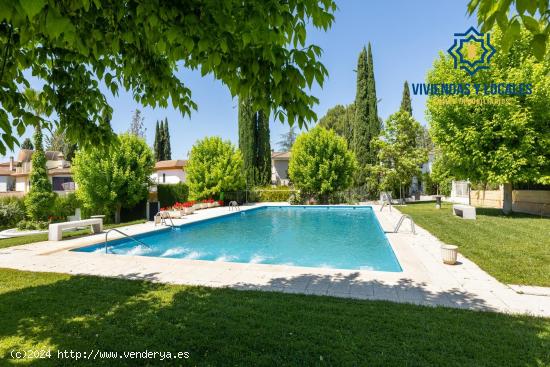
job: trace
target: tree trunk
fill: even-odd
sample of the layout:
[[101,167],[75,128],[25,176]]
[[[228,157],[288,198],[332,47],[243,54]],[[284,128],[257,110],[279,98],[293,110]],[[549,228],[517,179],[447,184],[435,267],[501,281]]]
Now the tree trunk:
[[121,205],[119,204],[117,204],[115,211],[115,217],[114,219],[116,224],[119,224],[121,219]]
[[503,210],[504,214],[509,215],[512,211],[512,184],[510,183],[507,183],[503,184]]

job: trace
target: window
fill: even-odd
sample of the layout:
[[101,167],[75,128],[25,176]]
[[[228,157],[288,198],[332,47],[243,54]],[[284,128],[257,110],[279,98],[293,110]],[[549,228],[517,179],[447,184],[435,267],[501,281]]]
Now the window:
[[167,174],[163,173],[163,183],[167,182],[166,181],[166,175]]
[[[52,177],[52,183],[53,191],[65,191],[65,189],[63,184],[68,183],[73,183],[73,181],[72,177],[61,177],[56,176]],[[69,189],[71,188],[74,189],[74,185],[65,185],[66,188]]]

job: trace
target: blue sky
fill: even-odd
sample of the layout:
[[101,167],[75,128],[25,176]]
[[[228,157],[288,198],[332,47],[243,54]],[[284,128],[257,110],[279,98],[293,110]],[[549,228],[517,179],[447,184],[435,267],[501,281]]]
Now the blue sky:
[[[353,101],[355,96],[355,71],[358,54],[363,46],[371,42],[373,54],[377,94],[379,100],[379,114],[384,120],[399,108],[404,81],[423,82],[439,51],[445,50],[452,44],[453,33],[465,31],[468,27],[477,25],[475,19],[466,14],[467,1],[411,0],[368,1],[364,0],[336,0],[339,8],[335,15],[335,21],[328,33],[311,29],[308,34],[308,42],[319,45],[323,50],[322,61],[329,71],[329,76],[322,89],[315,86],[311,93],[321,100],[314,109],[320,119],[335,104],[347,104]],[[144,108],[133,101],[131,94],[122,92],[114,98],[109,91],[105,92],[114,111],[112,125],[115,132],[123,132],[128,129],[133,111],[137,108],[142,110],[147,130],[147,142],[152,145],[156,120],[168,117],[172,141],[172,158],[187,158],[187,153],[196,140],[209,135],[217,135],[237,143],[237,100],[232,98],[226,87],[209,76],[202,78],[199,73],[183,69],[178,74],[192,91],[193,100],[198,104],[198,110],[184,118],[174,109]],[[423,124],[427,123],[424,114],[425,97],[413,96],[413,116]],[[289,127],[278,122],[271,122],[272,148],[278,149],[275,143]],[[25,138],[33,132],[27,131]]]

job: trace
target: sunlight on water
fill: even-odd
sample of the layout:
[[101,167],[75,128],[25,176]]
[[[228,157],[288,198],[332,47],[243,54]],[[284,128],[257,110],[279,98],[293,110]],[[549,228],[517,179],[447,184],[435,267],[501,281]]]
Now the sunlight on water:
[[[294,206],[290,207],[264,207],[181,226],[174,230],[162,230],[136,236],[152,248],[136,244],[128,239],[110,241],[109,252],[119,254],[203,260],[212,261],[315,267],[339,269],[355,269],[399,272],[401,269],[393,251],[380,227],[371,207],[321,206],[311,207]],[[104,251],[104,244],[75,250],[89,252]]]

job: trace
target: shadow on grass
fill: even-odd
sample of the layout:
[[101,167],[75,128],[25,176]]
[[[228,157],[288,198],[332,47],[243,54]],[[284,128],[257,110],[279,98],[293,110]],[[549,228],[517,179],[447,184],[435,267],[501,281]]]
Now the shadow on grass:
[[[189,351],[190,360],[164,360],[165,365],[356,365],[431,365],[464,366],[544,365],[550,362],[550,320],[443,308],[433,308],[377,301],[365,301],[278,293],[161,285],[148,282],[35,273],[9,272],[16,275],[7,287],[0,287],[0,359],[3,353],[7,366],[15,362],[9,358],[9,350],[51,347],[54,353],[50,360],[27,360],[29,365],[159,365],[159,360],[58,360],[56,350],[89,351],[93,349],[107,351]],[[273,280],[282,286],[313,281],[297,278]],[[317,279],[319,285],[325,280]]]

